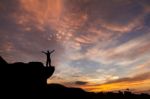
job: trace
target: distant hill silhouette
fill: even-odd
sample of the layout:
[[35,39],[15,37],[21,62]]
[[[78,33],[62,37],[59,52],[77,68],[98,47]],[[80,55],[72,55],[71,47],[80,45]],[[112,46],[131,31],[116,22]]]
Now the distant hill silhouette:
[[6,99],[10,97],[13,99],[17,98],[22,99],[22,98],[31,99],[29,98],[34,99],[38,98],[43,99],[58,99],[56,98],[63,99],[81,99],[79,98],[87,99],[126,99],[130,98],[141,99],[150,99],[150,96],[146,94],[139,94],[137,95],[132,93],[128,91],[116,93],[111,92],[103,93],[99,93],[87,92],[79,88],[69,88],[62,85],[56,84],[46,84],[47,78],[51,77],[54,72],[55,68],[53,67],[45,67],[42,63],[38,62],[21,63],[21,62],[10,64],[8,64],[1,56],[0,59],[0,71],[1,75],[0,84],[0,98],[2,99]]

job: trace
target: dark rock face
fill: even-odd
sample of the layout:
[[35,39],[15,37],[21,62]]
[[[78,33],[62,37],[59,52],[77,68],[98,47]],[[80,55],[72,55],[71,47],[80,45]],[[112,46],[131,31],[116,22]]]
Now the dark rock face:
[[39,62],[21,63],[18,63],[8,64],[1,56],[0,59],[0,63],[1,79],[1,89],[0,89],[4,94],[8,94],[14,96],[14,97],[25,96],[26,97],[30,96],[37,97],[41,96],[41,95],[44,91],[47,85],[47,78],[51,77],[54,72],[55,68],[51,66],[52,67],[44,67],[44,65],[43,64]]
[[8,63],[0,56],[0,65],[3,65],[4,63],[4,65]]

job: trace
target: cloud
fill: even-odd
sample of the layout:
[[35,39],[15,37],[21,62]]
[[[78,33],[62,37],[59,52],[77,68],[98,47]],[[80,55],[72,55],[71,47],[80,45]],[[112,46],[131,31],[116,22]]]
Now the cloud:
[[127,82],[131,82],[142,81],[150,78],[150,72],[145,72],[147,73],[140,74],[133,77],[121,78],[113,81],[109,81],[105,84],[114,83]]
[[146,37],[149,37],[149,33],[148,35],[144,35],[143,37],[140,37],[136,39],[134,39],[123,44],[115,48],[113,49],[115,50],[110,50],[110,54],[108,54],[108,57],[113,59],[116,58],[125,58],[132,59],[132,58],[134,59],[138,56],[140,56],[145,53],[150,52],[148,51],[149,47],[146,45],[149,45],[148,41],[147,43],[148,38]]
[[[147,71],[149,67],[150,63],[149,59],[148,61],[146,61],[143,63],[142,63],[135,67],[135,70],[138,72],[142,72],[143,71],[146,70]],[[145,70],[143,70],[143,69],[144,69]],[[141,70],[142,70],[142,71],[141,71]]]
[[[98,43],[96,46],[95,46],[87,50],[88,51],[84,54],[85,56],[83,57],[87,57],[92,60],[101,62],[102,63],[106,64],[113,63],[113,62],[117,64],[121,64],[122,61],[124,65],[125,60],[127,62],[125,63],[130,63],[130,61],[134,62],[134,60],[136,60],[147,54],[149,54],[149,49],[150,49],[148,45],[149,45],[149,42],[147,42],[149,38],[149,34],[145,34],[145,35],[138,37],[135,38],[124,43],[122,43],[118,45],[116,45],[115,44],[115,43],[117,44],[118,41],[114,42],[109,42],[104,43],[105,47],[104,45],[103,47],[103,43],[99,45]],[[108,47],[107,49],[107,44],[108,43]],[[114,46],[114,47],[110,45],[114,45]],[[109,47],[110,46],[112,47]]]
[[89,82],[80,81],[76,81],[75,84],[78,85],[85,85]]
[[123,90],[129,88],[132,90],[133,89],[135,89],[134,92],[138,92],[140,90],[146,90],[150,89],[149,85],[150,81],[149,79],[150,77],[150,72],[146,72],[148,73],[144,73],[133,77],[124,78],[116,79],[118,80],[109,81],[103,84],[98,85],[94,85],[86,86],[86,84],[83,88],[90,91],[94,91],[96,92],[103,91],[108,91]]
[[101,64],[95,61],[90,60],[86,59],[81,59],[77,60],[74,60],[70,62],[70,66],[75,67],[81,68],[80,69],[83,73],[84,74],[90,74],[94,72],[99,68],[101,67]]

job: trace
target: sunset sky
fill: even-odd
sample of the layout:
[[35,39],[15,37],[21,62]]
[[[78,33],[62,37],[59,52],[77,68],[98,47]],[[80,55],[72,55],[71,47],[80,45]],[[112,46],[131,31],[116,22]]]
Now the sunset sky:
[[89,91],[97,92],[102,91],[109,91],[124,90],[128,88],[135,92],[150,92],[150,0],[0,0],[0,55],[10,63],[17,62],[22,62],[39,61],[45,63],[46,57],[40,52],[48,49],[51,50],[55,49],[55,51],[52,55],[52,64],[57,69],[52,77],[48,79],[47,83],[59,83],[68,86],[79,87]]

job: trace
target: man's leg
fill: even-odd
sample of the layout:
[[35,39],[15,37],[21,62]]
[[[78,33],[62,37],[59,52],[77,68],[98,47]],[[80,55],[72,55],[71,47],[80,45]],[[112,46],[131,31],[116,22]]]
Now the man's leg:
[[50,61],[50,59],[47,60],[47,65],[48,67],[51,66]]
[[46,62],[46,66],[48,67],[48,59]]
[[49,68],[51,65],[50,64],[50,60],[48,63]]
[[51,66],[51,58],[49,61],[49,66]]

